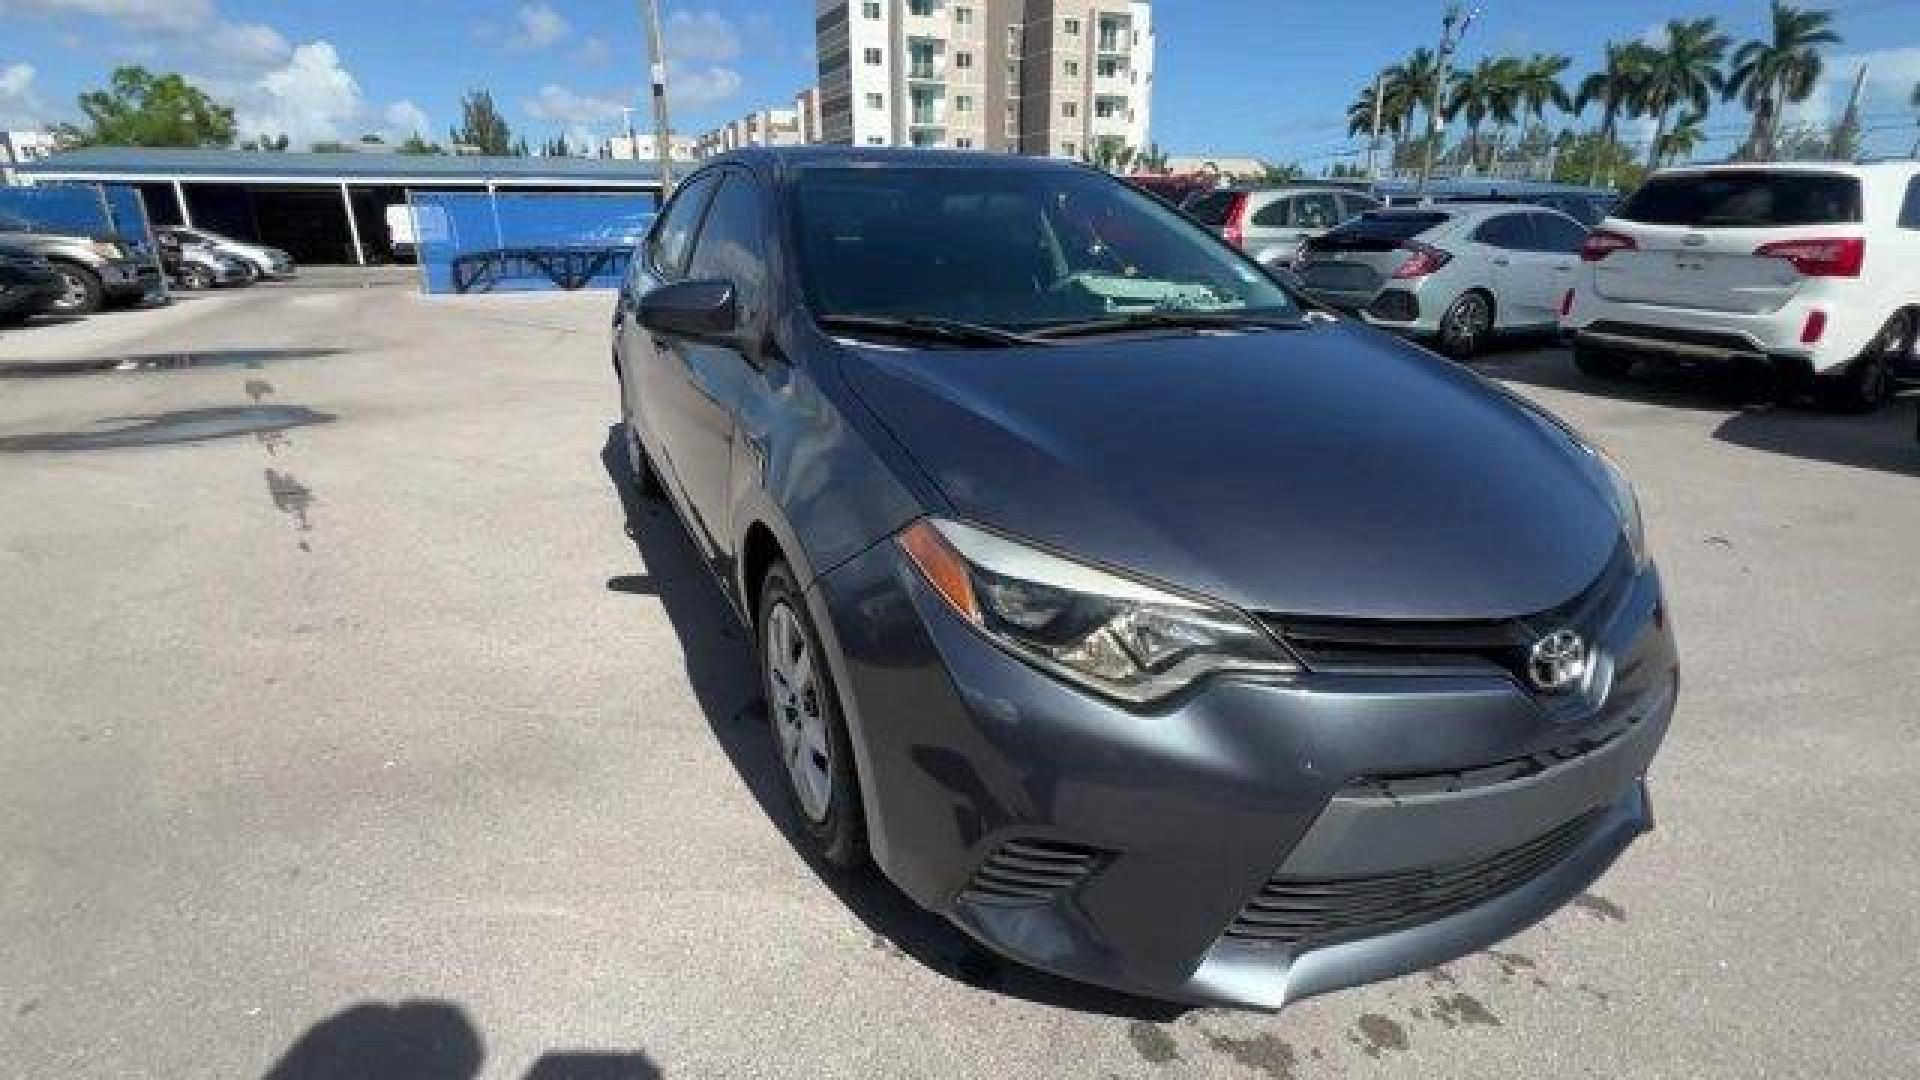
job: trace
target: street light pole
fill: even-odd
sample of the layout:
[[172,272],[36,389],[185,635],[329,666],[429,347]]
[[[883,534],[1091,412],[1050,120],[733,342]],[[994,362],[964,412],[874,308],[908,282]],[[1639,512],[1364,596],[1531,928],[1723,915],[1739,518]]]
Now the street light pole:
[[1377,166],[1377,157],[1381,137],[1382,119],[1383,73],[1377,73],[1374,81],[1371,126],[1371,135],[1368,148],[1367,165],[1367,177],[1370,183],[1376,183],[1378,179]]
[[651,88],[654,123],[655,153],[663,201],[672,184],[670,150],[671,141],[666,94],[667,75],[663,54],[661,25],[657,0],[640,0],[643,18],[647,26],[648,34]]
[[1460,4],[1454,3],[1448,6],[1443,17],[1443,27],[1436,63],[1434,83],[1428,103],[1431,125],[1423,150],[1422,161],[1416,188],[1416,195],[1424,194],[1431,174],[1437,141],[1444,128],[1442,117],[1444,92],[1448,79],[1452,54],[1478,14],[1478,9],[1463,11]]

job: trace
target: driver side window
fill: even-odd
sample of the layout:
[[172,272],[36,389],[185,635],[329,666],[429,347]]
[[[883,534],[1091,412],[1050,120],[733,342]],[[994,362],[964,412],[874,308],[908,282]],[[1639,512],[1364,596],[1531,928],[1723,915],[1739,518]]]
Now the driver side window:
[[682,186],[673,198],[648,241],[647,257],[654,273],[664,281],[675,281],[684,277],[693,237],[718,180],[718,174],[707,174],[695,178]]

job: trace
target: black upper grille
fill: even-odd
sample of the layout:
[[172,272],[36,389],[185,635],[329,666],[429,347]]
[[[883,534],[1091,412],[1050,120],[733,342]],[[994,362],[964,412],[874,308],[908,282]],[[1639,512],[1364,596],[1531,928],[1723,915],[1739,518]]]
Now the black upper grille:
[[1599,576],[1574,598],[1554,608],[1525,617],[1495,620],[1416,620],[1336,619],[1263,613],[1262,619],[1310,670],[1337,673],[1397,674],[1429,674],[1446,670],[1503,669],[1525,684],[1528,652],[1541,635],[1565,628],[1584,629],[1595,623],[1631,575],[1632,555],[1623,539]]
[[1564,857],[1588,836],[1600,816],[1597,809],[1567,822],[1526,843],[1477,860],[1383,875],[1342,878],[1273,877],[1247,904],[1225,932],[1229,937],[1285,943],[1323,945],[1430,921],[1467,908],[1526,883]]
[[978,868],[962,898],[1000,902],[1033,903],[1048,901],[1078,884],[1094,870],[1101,853],[1089,847],[1038,840],[1013,840],[1005,843]]

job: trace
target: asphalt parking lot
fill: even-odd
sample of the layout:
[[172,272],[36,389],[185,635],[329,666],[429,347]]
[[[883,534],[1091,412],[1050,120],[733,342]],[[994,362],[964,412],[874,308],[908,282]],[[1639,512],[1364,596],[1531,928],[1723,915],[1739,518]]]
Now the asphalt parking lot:
[[1558,350],[1512,348],[1478,365],[1598,437],[1635,475],[1672,601],[1686,666],[1681,708],[1652,780],[1659,825],[1580,901],[1514,940],[1441,969],[1300,1004],[1277,1016],[1173,1009],[1094,992],[987,961],[877,880],[816,871],[791,844],[744,641],[667,510],[633,497],[607,439],[614,414],[602,294],[423,299],[399,275],[310,274],[306,279],[0,336],[0,1074],[24,1077],[704,1077],[709,1076],[1896,1077],[1920,1061],[1920,847],[1912,837],[1920,812],[1920,454],[1910,405],[1866,419],[1750,403],[1720,380],[1686,376],[1605,388],[1580,380]]

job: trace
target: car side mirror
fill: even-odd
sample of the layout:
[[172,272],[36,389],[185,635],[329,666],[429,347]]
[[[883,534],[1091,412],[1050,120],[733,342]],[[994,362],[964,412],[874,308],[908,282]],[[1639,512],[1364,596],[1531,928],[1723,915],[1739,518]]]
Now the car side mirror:
[[638,305],[638,322],[648,330],[662,336],[686,338],[718,343],[731,343],[738,331],[738,312],[734,288],[731,282],[719,279],[674,282],[660,286],[642,295]]

